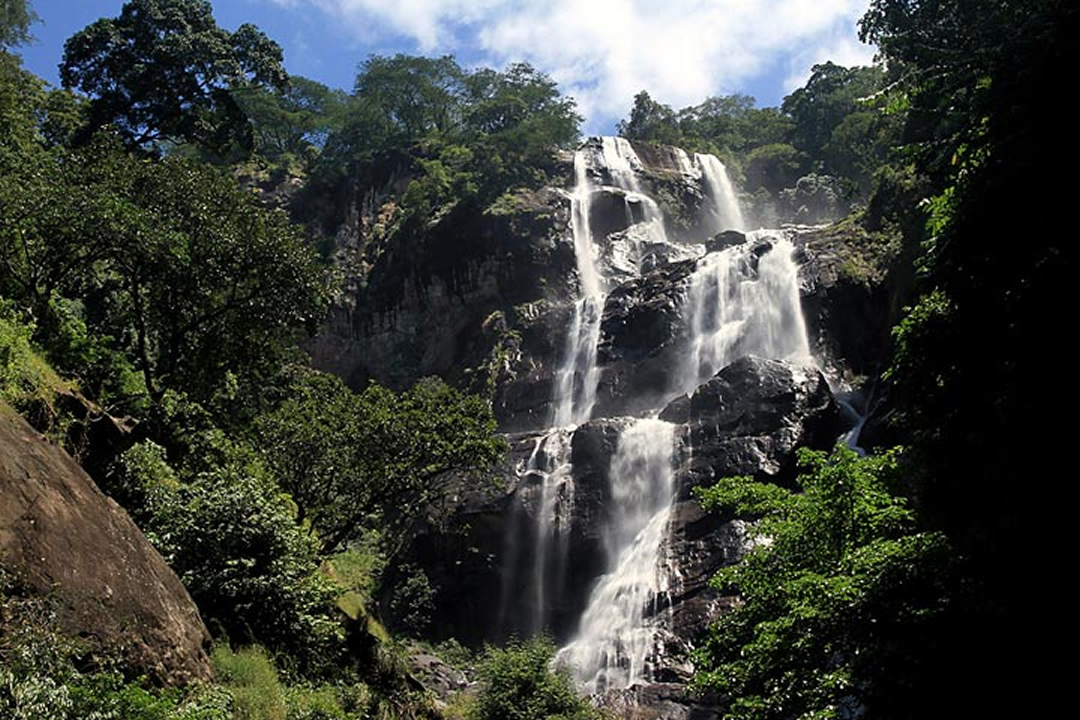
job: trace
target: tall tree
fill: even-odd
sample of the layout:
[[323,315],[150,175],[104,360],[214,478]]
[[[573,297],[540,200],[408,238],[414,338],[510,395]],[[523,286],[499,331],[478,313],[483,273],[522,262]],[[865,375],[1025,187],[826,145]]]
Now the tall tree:
[[279,161],[289,156],[299,159],[316,152],[324,146],[331,132],[338,127],[344,115],[349,97],[341,90],[333,90],[318,82],[299,76],[291,76],[285,90],[255,86],[236,92],[241,106],[253,124],[256,153],[270,160]]
[[220,155],[236,149],[251,150],[252,129],[233,92],[251,86],[284,88],[287,76],[282,66],[282,49],[253,25],[243,24],[233,34],[217,26],[208,0],[130,0],[122,7],[120,17],[100,19],[66,41],[60,73],[64,86],[79,89],[91,97],[89,115],[91,131],[109,125],[135,146],[147,146],[165,141],[191,142]]
[[6,48],[24,44],[31,39],[30,27],[39,20],[28,0],[0,0],[0,50]]
[[617,128],[620,135],[633,140],[645,140],[658,143],[677,144],[680,138],[675,112],[670,107],[652,99],[647,91],[643,90],[635,96],[629,119],[624,121],[620,121]]

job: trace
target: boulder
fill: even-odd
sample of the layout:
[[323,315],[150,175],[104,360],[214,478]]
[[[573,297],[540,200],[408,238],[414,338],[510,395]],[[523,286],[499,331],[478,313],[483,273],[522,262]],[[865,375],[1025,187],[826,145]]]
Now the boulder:
[[664,265],[640,278],[624,283],[613,290],[606,299],[597,356],[602,372],[598,386],[594,416],[609,416],[639,414],[662,403],[668,389],[670,372],[676,361],[677,343],[683,336],[685,329],[680,308],[686,284],[696,265],[696,260],[689,259]]
[[890,357],[891,330],[901,315],[901,309],[910,297],[911,289],[905,281],[911,271],[897,260],[900,250],[900,239],[883,233],[871,233],[851,220],[829,226],[788,228],[788,234],[797,249],[802,302],[809,337],[816,356],[830,367],[834,376],[851,378],[876,377],[883,369],[882,362]]
[[726,230],[717,234],[706,241],[705,246],[706,252],[717,252],[746,242],[747,238],[745,234],[736,230]]
[[47,442],[11,409],[0,404],[0,562],[20,576],[34,591],[53,596],[58,604],[58,619],[63,630],[87,643],[91,655],[102,658],[118,656],[136,673],[162,685],[182,685],[210,679],[211,669],[205,650],[211,638],[184,586],[120,506],[104,495],[76,462],[60,448]]
[[812,365],[746,356],[725,367],[691,394],[675,399],[660,414],[660,419],[687,425],[686,441],[694,450],[679,495],[687,497],[690,487],[724,476],[750,475],[760,480],[783,482],[790,479],[794,471],[794,450],[799,446],[829,447],[840,432],[839,411],[822,372]]

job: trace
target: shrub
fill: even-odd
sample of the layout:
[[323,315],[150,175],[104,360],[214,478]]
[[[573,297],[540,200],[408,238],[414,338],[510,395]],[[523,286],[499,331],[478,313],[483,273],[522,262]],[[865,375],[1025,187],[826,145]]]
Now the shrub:
[[571,679],[564,671],[551,669],[556,646],[548,637],[538,637],[525,642],[513,642],[503,649],[488,648],[477,668],[482,688],[475,701],[467,711],[468,720],[596,720],[603,717],[602,713],[576,692]]

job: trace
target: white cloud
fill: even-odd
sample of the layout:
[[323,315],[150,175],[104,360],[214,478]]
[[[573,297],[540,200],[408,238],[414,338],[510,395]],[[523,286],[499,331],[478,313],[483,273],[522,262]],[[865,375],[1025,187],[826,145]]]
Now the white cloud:
[[787,65],[788,73],[784,83],[784,92],[790,92],[804,85],[810,76],[814,65],[830,61],[843,66],[867,65],[872,63],[876,49],[858,41],[854,33],[846,23],[837,23],[829,37],[818,43],[807,47],[790,57]]
[[634,94],[646,88],[656,100],[678,107],[696,103],[710,95],[741,91],[754,77],[768,70],[786,69],[790,89],[808,76],[810,64],[829,58],[845,64],[867,62],[873,52],[855,40],[854,22],[866,10],[866,0],[274,0],[278,2],[314,4],[348,26],[361,41],[372,42],[390,33],[415,45],[421,53],[478,53],[485,62],[498,66],[521,59],[552,75],[567,93],[574,95],[591,128],[604,126],[627,113]]

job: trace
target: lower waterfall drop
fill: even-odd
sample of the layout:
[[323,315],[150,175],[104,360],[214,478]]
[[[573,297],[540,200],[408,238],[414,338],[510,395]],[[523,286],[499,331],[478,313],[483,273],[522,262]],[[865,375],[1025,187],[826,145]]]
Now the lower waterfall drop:
[[667,532],[674,491],[674,425],[657,419],[639,419],[624,429],[611,462],[610,477],[612,511],[610,520],[603,531],[610,566],[591,593],[575,639],[559,651],[556,662],[569,667],[586,692],[595,693],[611,688],[621,688],[650,679],[657,627],[650,621],[666,604],[669,578],[661,562],[661,551]]

